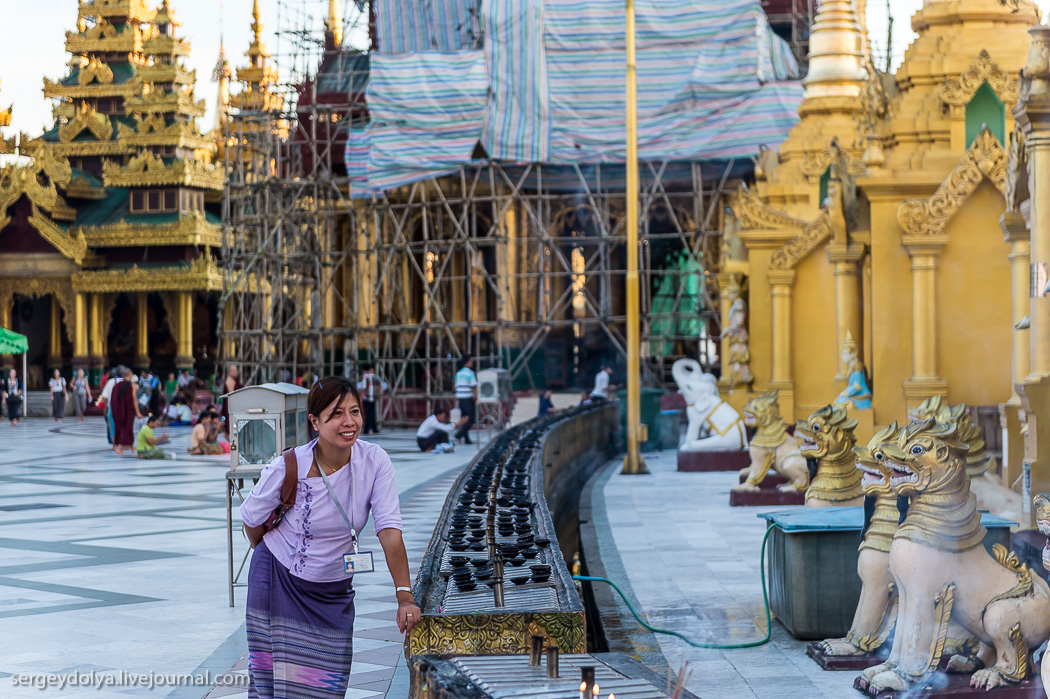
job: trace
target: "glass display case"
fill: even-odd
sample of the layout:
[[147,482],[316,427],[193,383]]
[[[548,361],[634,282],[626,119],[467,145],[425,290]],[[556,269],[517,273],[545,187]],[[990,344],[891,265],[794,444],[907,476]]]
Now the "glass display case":
[[307,416],[307,403],[308,389],[289,383],[268,383],[255,386],[248,386],[226,395],[225,400],[229,401],[231,448],[231,470],[262,467],[268,464],[285,450],[307,442],[310,438]]

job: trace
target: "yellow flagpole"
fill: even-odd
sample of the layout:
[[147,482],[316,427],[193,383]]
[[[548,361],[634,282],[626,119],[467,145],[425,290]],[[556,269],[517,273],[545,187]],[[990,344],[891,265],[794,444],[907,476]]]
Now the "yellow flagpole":
[[626,0],[626,49],[627,67],[626,80],[627,128],[626,169],[627,269],[626,273],[627,349],[626,375],[627,385],[627,408],[626,413],[627,451],[624,461],[622,473],[627,474],[649,473],[640,455],[640,311],[639,292],[638,231],[639,209],[638,203],[637,102],[637,90],[635,44],[635,17],[634,0]]

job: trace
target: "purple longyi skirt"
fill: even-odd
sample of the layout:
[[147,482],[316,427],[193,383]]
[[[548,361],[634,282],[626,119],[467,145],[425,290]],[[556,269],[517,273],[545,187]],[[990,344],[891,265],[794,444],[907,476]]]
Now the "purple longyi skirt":
[[318,583],[294,577],[270,552],[262,541],[253,554],[249,573],[246,622],[250,680],[249,699],[295,697],[326,699],[342,699],[347,691],[353,653],[354,593],[350,581]]

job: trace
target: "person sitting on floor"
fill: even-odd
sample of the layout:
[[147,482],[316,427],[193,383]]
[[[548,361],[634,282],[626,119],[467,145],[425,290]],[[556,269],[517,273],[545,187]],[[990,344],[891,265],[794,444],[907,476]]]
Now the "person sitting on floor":
[[159,449],[157,445],[169,442],[169,435],[163,434],[158,437],[154,437],[154,428],[158,426],[160,420],[159,416],[155,414],[150,414],[147,419],[146,422],[139,431],[136,440],[136,447],[138,459],[163,459],[168,458],[167,454],[161,449]]
[[224,449],[217,443],[218,433],[218,427],[214,424],[218,418],[214,413],[202,412],[191,434],[191,444],[188,451],[193,455],[212,454],[222,454]]
[[174,398],[172,403],[167,410],[168,424],[171,426],[190,426],[193,422],[193,417],[191,408],[187,403],[184,394],[178,393]]
[[420,426],[417,431],[417,443],[421,451],[425,453],[445,453],[455,451],[450,439],[458,435],[459,429],[466,425],[469,420],[469,417],[462,417],[459,422],[454,424],[445,422],[448,418],[448,410],[440,407],[435,413],[427,418]]

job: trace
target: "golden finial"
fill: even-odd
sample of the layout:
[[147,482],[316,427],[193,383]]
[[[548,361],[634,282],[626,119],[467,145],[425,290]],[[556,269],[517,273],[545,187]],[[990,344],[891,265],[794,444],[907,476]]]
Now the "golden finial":
[[251,25],[254,37],[252,42],[246,55],[251,58],[264,57],[269,56],[265,49],[265,45],[262,39],[262,33],[263,25],[260,18],[260,13],[258,0],[254,0],[252,14],[253,21]]
[[339,0],[329,0],[328,15],[325,24],[326,32],[332,36],[333,40],[333,48],[337,48],[342,45],[343,37],[343,26],[340,8],[339,7]]
[[168,25],[174,27],[181,25],[176,19],[169,5],[169,0],[162,0],[161,5],[153,19],[154,26],[161,26]]
[[864,37],[852,0],[825,0],[820,5],[812,26],[809,54],[809,72],[803,81],[805,100],[824,97],[859,97],[867,76],[863,67],[864,51]]
[[843,351],[847,351],[856,356],[858,347],[856,342],[850,330],[848,329],[843,343]]

